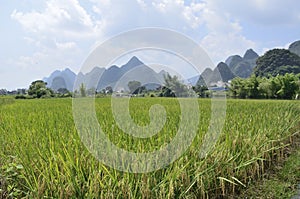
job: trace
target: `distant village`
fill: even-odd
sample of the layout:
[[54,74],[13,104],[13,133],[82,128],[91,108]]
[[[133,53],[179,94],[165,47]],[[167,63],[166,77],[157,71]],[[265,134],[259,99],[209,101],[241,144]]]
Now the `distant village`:
[[23,95],[27,94],[27,89],[23,88],[19,89],[13,90],[10,91],[5,89],[0,89],[0,95]]

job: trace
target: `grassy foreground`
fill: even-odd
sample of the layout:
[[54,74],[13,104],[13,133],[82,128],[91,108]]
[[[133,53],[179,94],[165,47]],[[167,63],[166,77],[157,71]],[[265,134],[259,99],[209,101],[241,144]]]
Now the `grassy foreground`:
[[293,144],[286,148],[286,154],[290,154],[287,158],[282,161],[278,162],[264,174],[264,178],[254,183],[239,195],[239,197],[244,198],[251,196],[251,198],[284,198],[288,199],[295,198],[295,199],[300,197],[300,140],[300,136],[298,136]]
[[[199,100],[199,107],[201,116],[198,133],[191,146],[181,157],[168,167],[147,174],[136,174],[116,171],[100,163],[90,154],[80,140],[75,127],[72,114],[72,99],[45,99],[43,100],[23,100],[12,102],[0,101],[0,197],[59,198],[200,198],[233,197],[243,188],[257,179],[262,177],[266,169],[275,161],[279,161],[286,157],[284,148],[292,142],[295,132],[293,127],[299,123],[300,107],[300,101],[234,100],[228,100],[225,126],[216,146],[212,152],[204,159],[199,157],[203,137],[208,128],[210,117],[210,100]],[[151,98],[132,99],[130,105],[130,112],[135,122],[144,125],[150,122],[148,111],[151,105],[158,103],[165,107],[167,114],[167,121],[161,132],[148,140],[133,138],[124,133],[117,127],[110,110],[110,99],[96,99],[96,109],[99,122],[110,139],[118,146],[127,150],[141,152],[141,151],[156,150],[174,137],[177,131],[180,120],[180,108],[176,99]]]

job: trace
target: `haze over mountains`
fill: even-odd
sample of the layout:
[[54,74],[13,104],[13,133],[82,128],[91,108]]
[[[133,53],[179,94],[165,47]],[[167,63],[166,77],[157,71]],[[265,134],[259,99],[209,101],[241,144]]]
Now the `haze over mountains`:
[[127,90],[127,85],[129,81],[139,81],[143,84],[147,84],[148,89],[154,89],[155,85],[163,84],[164,75],[167,73],[163,70],[158,73],[140,61],[137,57],[133,56],[128,62],[120,67],[113,65],[107,69],[100,67],[95,67],[89,72],[84,75],[81,71],[77,76],[77,80],[75,83],[76,74],[69,69],[66,69],[62,71],[56,71],[51,74],[48,78],[44,78],[44,80],[51,89],[56,90],[60,88],[66,88],[69,90],[73,90],[73,85],[75,88],[79,88],[80,84],[83,82],[87,89],[94,88],[97,90],[101,90],[109,86],[113,88],[116,87],[120,90]]
[[[227,58],[225,62],[220,62],[214,70],[208,68],[203,71],[201,75],[204,80],[205,80],[206,84],[214,84],[221,81],[223,82],[227,82],[235,77],[239,77],[246,78],[250,76],[255,66],[256,61],[259,56],[258,55],[258,54],[251,49],[248,49],[242,58],[240,55],[233,55]],[[202,81],[201,78],[200,81]]]
[[[158,73],[145,64],[140,60],[134,56],[125,64],[120,67],[113,65],[107,69],[99,67],[95,67],[89,72],[85,74],[81,73],[81,72],[77,75],[68,68],[62,71],[55,71],[47,78],[43,79],[51,89],[56,90],[60,88],[67,88],[68,90],[72,90],[77,76],[77,82],[78,84],[74,86],[78,89],[80,83],[84,83],[87,88],[96,88],[98,91],[108,86],[116,87],[116,84],[124,74],[127,74],[127,78],[123,79],[123,82],[119,83],[123,85],[122,89],[127,89],[123,86],[128,84],[126,82],[134,80],[139,81],[143,84],[151,81],[155,84],[161,84],[163,81],[163,76],[168,72],[162,71]],[[252,49],[249,49],[242,58],[238,55],[231,56],[224,62],[219,63],[215,69],[213,70],[209,68],[205,69],[201,75],[205,80],[206,83],[214,83],[220,81],[226,82],[237,76],[244,77],[248,77],[252,72],[256,60],[258,56]],[[191,85],[195,85],[199,79],[199,75],[197,75],[187,80]],[[133,75],[128,74],[131,70]]]
[[52,73],[48,78],[44,78],[43,81],[47,82],[47,86],[52,89],[57,91],[60,88],[65,88],[71,91],[73,90],[73,86],[76,78],[76,74],[68,68],[64,69],[66,70],[61,71],[57,70]]
[[[87,88],[93,88],[100,90],[108,86],[115,87],[119,87],[116,89],[127,89],[127,82],[134,80],[139,81],[144,84],[151,82],[148,86],[150,89],[154,89],[156,85],[163,83],[164,76],[168,72],[162,71],[158,73],[145,64],[140,60],[134,56],[125,64],[120,67],[114,65],[106,69],[102,67],[95,67],[89,72],[85,74],[81,73],[81,72],[77,75],[68,68],[62,71],[55,71],[48,77],[43,79],[51,89],[56,90],[60,88],[65,88],[72,91],[77,76],[77,84],[74,88],[78,88],[80,83],[84,83]],[[256,61],[260,56],[252,49],[248,49],[243,56],[237,55],[233,55],[228,57],[225,62],[220,62],[214,69],[206,68],[201,74],[201,78],[198,74],[186,81],[193,85],[200,81],[204,81],[209,86],[216,84],[218,82],[227,82],[235,77],[248,78],[252,73],[256,65]],[[300,41],[296,41],[289,46],[288,50],[300,56]]]

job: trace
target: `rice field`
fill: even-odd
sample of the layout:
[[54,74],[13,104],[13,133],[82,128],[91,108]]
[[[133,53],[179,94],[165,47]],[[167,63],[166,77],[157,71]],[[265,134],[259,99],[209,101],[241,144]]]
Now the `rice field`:
[[[299,135],[300,109],[300,101],[260,100],[228,100],[225,124],[222,132],[213,150],[204,158],[199,155],[203,140],[208,128],[211,114],[211,101],[207,99],[199,99],[200,120],[197,134],[188,150],[178,159],[167,167],[148,173],[130,173],[118,171],[107,166],[98,161],[87,149],[81,141],[74,124],[72,109],[72,99],[15,100],[0,98],[0,198],[101,198],[216,198],[224,196],[235,196],[250,183],[262,177],[265,170],[276,161],[280,160],[286,156],[285,149]],[[136,138],[122,132],[115,121],[111,109],[110,98],[100,98],[95,100],[95,105],[98,121],[108,137],[115,145],[128,151],[141,152],[157,150],[173,139],[179,127],[181,110],[177,100],[168,98],[135,98],[130,100],[130,115],[137,124],[146,125],[150,122],[149,109],[153,104],[160,104],[165,107],[167,116],[165,125],[158,134],[148,139]]]

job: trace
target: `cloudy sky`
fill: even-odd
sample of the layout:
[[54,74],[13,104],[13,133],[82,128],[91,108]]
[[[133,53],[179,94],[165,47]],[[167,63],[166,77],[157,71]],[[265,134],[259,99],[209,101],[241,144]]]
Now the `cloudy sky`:
[[0,61],[0,88],[14,89],[27,86],[34,80],[43,78],[57,69],[71,68],[74,72],[78,72],[82,64],[89,54],[97,45],[115,35],[132,29],[146,27],[160,27],[175,30],[190,37],[204,49],[215,64],[226,59],[229,55],[236,54],[243,55],[248,48],[253,48],[257,53],[262,54],[268,49],[276,47],[286,47],[292,42],[300,39],[300,0],[248,0],[244,1],[236,0],[184,0],[65,0],[46,0],[42,1],[30,0],[2,0],[0,4],[0,42],[1,46]]

